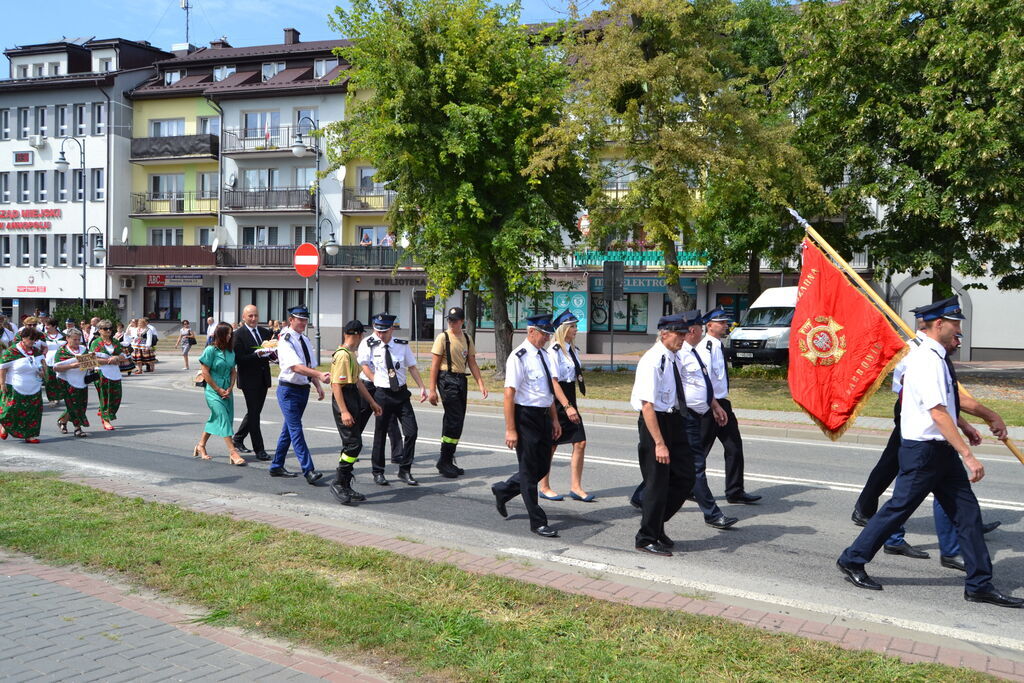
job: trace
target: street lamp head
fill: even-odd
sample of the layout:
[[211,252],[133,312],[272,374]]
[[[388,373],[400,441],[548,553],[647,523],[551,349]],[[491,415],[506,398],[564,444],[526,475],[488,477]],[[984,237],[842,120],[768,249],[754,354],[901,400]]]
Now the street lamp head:
[[58,159],[55,163],[57,169],[62,172],[67,171],[70,166],[69,162],[66,158],[64,151],[62,150]]
[[93,251],[94,256],[99,259],[104,259],[108,251],[102,246],[97,246]]
[[340,245],[335,241],[335,237],[333,233],[329,237],[327,241],[323,246],[325,251],[328,255],[333,256],[337,255],[340,250]]
[[291,146],[292,153],[297,157],[304,157],[307,153],[307,149],[302,136],[301,132],[297,132],[295,136],[293,144]]

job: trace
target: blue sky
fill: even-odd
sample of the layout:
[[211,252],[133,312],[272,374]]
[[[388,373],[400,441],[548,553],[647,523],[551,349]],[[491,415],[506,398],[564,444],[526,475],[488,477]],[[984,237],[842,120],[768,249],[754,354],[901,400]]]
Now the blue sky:
[[[93,36],[103,38],[120,37],[135,40],[147,40],[164,49],[185,39],[185,13],[180,7],[181,0],[50,0],[41,4],[8,0],[10,4],[2,33],[4,47],[47,42],[66,37]],[[209,41],[225,35],[233,46],[279,43],[283,40],[282,28],[292,27],[300,31],[302,40],[322,40],[337,37],[327,26],[326,17],[338,3],[324,0],[189,0],[193,4],[190,41],[197,45],[208,45]],[[526,22],[547,21],[565,17],[566,0],[522,0],[522,19]],[[595,0],[585,0],[578,3],[583,11]]]

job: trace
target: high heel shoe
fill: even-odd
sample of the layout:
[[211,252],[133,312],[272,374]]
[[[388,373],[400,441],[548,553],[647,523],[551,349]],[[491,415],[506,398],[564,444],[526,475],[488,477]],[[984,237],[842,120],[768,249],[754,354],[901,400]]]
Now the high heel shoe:
[[201,458],[203,460],[211,460],[212,458],[207,453],[204,446],[196,445],[193,453],[193,457]]
[[0,425],[0,440],[5,440],[8,438],[8,434],[7,430],[2,426],[4,425]]
[[240,466],[247,466],[247,461],[236,451],[231,451],[229,454],[229,461],[231,465]]
[[65,421],[58,420],[57,424],[59,431],[63,434],[68,434],[67,422]]

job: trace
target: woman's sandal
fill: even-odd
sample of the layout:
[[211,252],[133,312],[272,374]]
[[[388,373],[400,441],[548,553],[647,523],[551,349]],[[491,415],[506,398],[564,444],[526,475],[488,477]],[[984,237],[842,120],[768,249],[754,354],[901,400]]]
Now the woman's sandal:
[[74,429],[73,436],[82,438],[87,437],[87,435],[83,430],[81,427],[77,427]]
[[199,458],[203,460],[211,460],[211,458],[206,451],[204,446],[197,445],[194,449],[193,457]]
[[236,451],[232,451],[234,452],[229,453],[229,461],[231,465],[240,466],[247,466],[247,461]]
[[58,420],[57,423],[59,431],[63,434],[68,434],[67,422],[65,421]]

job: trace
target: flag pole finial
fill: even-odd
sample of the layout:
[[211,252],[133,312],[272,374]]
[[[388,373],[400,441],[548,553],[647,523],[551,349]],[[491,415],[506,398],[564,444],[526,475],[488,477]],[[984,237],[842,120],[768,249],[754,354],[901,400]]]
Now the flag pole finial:
[[791,214],[794,219],[801,227],[806,228],[810,227],[810,225],[795,209],[787,207],[787,211]]

